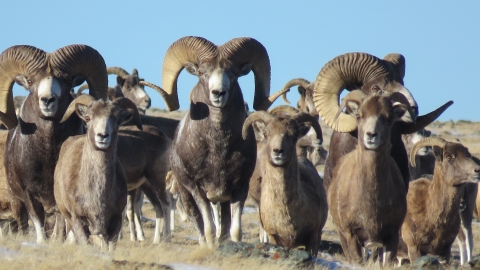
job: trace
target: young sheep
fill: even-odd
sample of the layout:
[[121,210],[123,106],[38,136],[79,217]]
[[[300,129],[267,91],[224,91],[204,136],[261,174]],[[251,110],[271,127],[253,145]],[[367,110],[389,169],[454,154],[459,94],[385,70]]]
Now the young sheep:
[[[401,230],[402,237],[408,248],[408,253],[411,263],[424,254],[440,255],[448,262],[451,255],[451,247],[459,231],[460,221],[459,209],[463,186],[467,183],[477,183],[480,178],[480,168],[473,160],[467,148],[460,144],[449,142],[437,137],[423,138],[416,144],[410,153],[412,158],[420,148],[427,146],[433,146],[436,162],[432,181],[424,178],[411,182],[409,191],[407,195],[407,214]],[[411,159],[412,166],[416,165],[414,159]]]
[[[91,235],[93,241],[99,243],[103,246],[108,242],[110,250],[116,241],[122,224],[122,213],[125,208],[127,196],[127,187],[123,169],[117,157],[117,150],[118,130],[120,125],[134,118],[138,128],[142,129],[136,106],[129,99],[121,98],[112,101],[94,101],[92,97],[83,95],[71,102],[63,121],[67,119],[69,111],[74,108],[75,112],[86,124],[88,134],[71,137],[65,141],[61,148],[58,162],[55,169],[54,178],[54,193],[58,209],[64,216],[79,243],[86,244]],[[58,222],[63,219],[57,219]]]
[[362,247],[368,249],[384,247],[383,260],[384,264],[393,263],[396,257],[399,240],[399,231],[406,212],[406,192],[401,172],[390,154],[391,145],[390,137],[392,125],[401,118],[406,111],[411,109],[402,93],[393,93],[390,97],[375,95],[367,97],[362,91],[352,91],[342,101],[357,120],[358,126],[358,142],[356,148],[341,159],[333,171],[332,180],[328,194],[328,201],[333,219],[337,229],[345,256],[351,262],[362,262]]
[[307,113],[300,113],[292,117],[276,117],[266,112],[259,111],[252,114],[246,119],[243,128],[242,136],[246,140],[249,127],[254,121],[261,121],[265,123],[263,131],[265,138],[264,148],[257,153],[257,164],[264,173],[261,183],[260,214],[261,222],[272,243],[291,248],[303,245],[312,255],[316,256],[321,237],[321,231],[326,221],[328,212],[326,197],[322,180],[309,160],[297,157],[296,150],[296,144],[299,138],[307,133],[307,129],[299,123],[313,123],[317,120]]

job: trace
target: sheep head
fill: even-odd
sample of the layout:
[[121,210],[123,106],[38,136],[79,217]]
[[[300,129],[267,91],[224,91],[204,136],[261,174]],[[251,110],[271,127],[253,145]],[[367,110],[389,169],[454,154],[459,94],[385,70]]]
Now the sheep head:
[[[300,78],[295,78],[297,79],[293,79],[286,83],[283,89],[288,89],[294,86],[298,85],[298,90],[300,97],[297,103],[297,109],[300,111],[305,111],[318,118],[318,113],[313,100],[313,90],[314,84],[304,79]],[[282,99],[288,104],[289,102],[286,97],[286,93],[282,95]]]
[[348,53],[334,58],[325,65],[320,71],[314,84],[314,91],[313,98],[318,112],[327,125],[339,132],[350,132],[356,130],[357,126],[356,119],[343,112],[336,117],[335,115],[338,111],[339,103],[339,96],[343,89],[351,90],[358,89],[367,94],[389,95],[395,92],[402,93],[409,102],[412,113],[405,113],[401,121],[407,124],[403,126],[402,133],[407,134],[423,128],[432,122],[446,110],[453,102],[448,102],[435,111],[423,116],[418,116],[418,105],[410,92],[403,84],[403,78],[405,74],[405,60],[403,56],[399,54],[389,54],[382,59],[376,57],[365,53]]
[[480,179],[480,167],[474,160],[466,147],[459,143],[449,142],[439,137],[429,137],[422,139],[416,143],[410,152],[410,161],[412,166],[415,167],[415,156],[418,150],[427,146],[431,146],[436,160],[435,165],[435,171],[434,175],[442,172],[444,177],[443,177],[450,185],[455,186],[461,185],[467,183],[477,183]]
[[86,80],[92,85],[90,92],[96,98],[106,98],[107,78],[104,60],[96,50],[86,45],[70,45],[59,49],[52,53],[48,53],[32,46],[20,45],[11,47],[0,54],[0,120],[10,129],[16,126],[17,122],[15,114],[12,92],[13,82],[16,82],[30,92],[29,96],[33,99],[33,104],[39,104],[31,109],[40,117],[44,119],[59,119],[63,114],[72,98],[70,94],[71,89]]
[[71,115],[74,110],[79,117],[85,122],[87,129],[87,140],[98,150],[107,150],[115,146],[111,142],[116,142],[119,126],[128,122],[133,118],[138,128],[142,130],[140,119],[137,107],[133,102],[126,98],[121,97],[112,101],[96,100],[92,97],[88,95],[82,95],[73,101],[62,120],[63,122]]
[[[390,130],[394,122],[399,121],[406,112],[413,113],[409,105],[409,101],[403,94],[396,92],[389,96],[375,95],[366,96],[361,90],[351,91],[341,102],[347,107],[347,111],[357,120],[358,130],[358,136],[359,144],[368,150],[373,150],[382,149],[381,145],[390,144]],[[339,112],[343,109],[340,107]]]
[[164,59],[162,74],[163,87],[168,94],[168,99],[167,106],[170,111],[179,109],[177,93],[177,81],[179,73],[185,68],[191,74],[199,78],[197,85],[206,90],[204,101],[208,102],[210,106],[219,107],[224,107],[228,102],[230,98],[232,89],[238,85],[237,78],[243,76],[253,71],[255,78],[255,94],[253,106],[255,110],[265,110],[285,91],[281,91],[270,97],[270,64],[268,55],[266,50],[261,43],[252,38],[235,38],[222,45],[218,46],[203,38],[197,37],[184,37],[173,43],[168,49]]
[[262,131],[265,144],[266,142],[269,163],[273,166],[280,166],[284,167],[289,166],[296,156],[296,144],[300,137],[305,135],[308,132],[309,128],[305,128],[307,123],[317,122],[312,116],[304,112],[291,116],[287,114],[281,114],[273,115],[267,112],[259,111],[251,114],[245,121],[242,132],[243,139],[246,139],[248,128],[255,121],[263,122],[264,126]]

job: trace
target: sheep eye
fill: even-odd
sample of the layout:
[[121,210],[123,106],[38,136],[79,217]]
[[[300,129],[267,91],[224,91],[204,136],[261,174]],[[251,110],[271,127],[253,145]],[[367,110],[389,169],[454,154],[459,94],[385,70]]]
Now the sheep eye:
[[372,91],[377,92],[381,89],[380,88],[379,86],[373,86],[372,89]]
[[267,132],[265,130],[263,133],[264,138],[267,138]]
[[89,122],[90,121],[90,117],[88,116],[85,117],[85,122]]
[[27,83],[30,85],[32,85],[32,81],[31,80],[27,80]]

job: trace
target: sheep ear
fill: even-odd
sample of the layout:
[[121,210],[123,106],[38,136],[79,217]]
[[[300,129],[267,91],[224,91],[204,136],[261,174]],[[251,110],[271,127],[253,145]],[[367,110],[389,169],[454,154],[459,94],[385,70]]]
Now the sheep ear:
[[394,117],[395,121],[401,119],[406,112],[407,112],[408,108],[408,106],[404,104],[396,104],[393,108],[394,113]]
[[345,106],[347,110],[347,111],[350,115],[355,116],[359,115],[360,102],[356,100],[346,100],[345,102]]
[[263,141],[266,139],[264,135],[265,123],[261,121],[254,121],[252,124],[253,130],[254,128],[254,132],[256,139],[256,141]]
[[306,135],[309,131],[311,127],[312,126],[306,125],[301,124],[300,126],[299,124],[299,137],[302,137]]
[[117,84],[121,86],[123,86],[123,85],[125,81],[121,76],[117,76]]
[[300,86],[298,86],[298,91],[301,96],[304,96],[306,92],[306,89],[304,87]]
[[444,161],[443,160],[443,150],[442,148],[437,146],[433,146],[433,152],[436,160],[440,162]]
[[86,117],[88,106],[80,103],[76,103],[75,106],[75,111],[76,113],[83,121],[88,122],[85,117]]
[[190,73],[190,74],[195,76],[199,76],[198,73],[198,66],[195,64],[188,62],[186,62],[184,66],[188,73]]
[[120,110],[120,116],[121,124],[119,125],[122,125],[126,123],[132,119],[134,112],[134,110],[130,108],[125,108]]
[[244,76],[248,74],[249,74],[252,69],[252,64],[246,63],[248,64],[245,64],[240,67],[239,76],[240,78],[240,76]]
[[19,85],[25,88],[25,90],[30,91],[30,84],[28,83],[28,79],[24,76],[20,75],[18,75],[14,77],[14,81]]

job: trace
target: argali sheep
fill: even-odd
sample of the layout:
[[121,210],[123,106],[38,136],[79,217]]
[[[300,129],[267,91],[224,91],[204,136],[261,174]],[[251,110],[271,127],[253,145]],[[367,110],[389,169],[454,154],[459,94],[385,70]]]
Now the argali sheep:
[[298,139],[309,131],[300,125],[306,123],[312,124],[319,122],[305,111],[293,116],[274,116],[266,112],[259,111],[252,114],[245,121],[242,136],[247,139],[248,128],[255,121],[262,121],[265,125],[263,132],[265,136],[264,146],[259,151],[257,157],[257,169],[263,172],[261,183],[260,208],[260,217],[261,223],[271,242],[289,248],[303,246],[315,257],[321,240],[321,232],[328,215],[328,210],[325,191],[323,187],[323,183],[315,168],[307,158],[297,157],[296,146]]
[[218,46],[203,38],[197,37],[184,37],[173,43],[168,49],[164,59],[162,74],[163,87],[172,101],[167,103],[169,110],[178,110],[177,79],[183,67],[191,74],[197,76],[199,80],[190,94],[190,110],[180,123],[173,142],[171,158],[172,171],[181,186],[182,201],[195,225],[202,245],[205,241],[210,248],[213,244],[215,233],[210,202],[220,203],[221,214],[220,242],[230,237],[235,241],[241,241],[241,214],[248,191],[248,184],[255,165],[256,151],[253,130],[247,140],[243,140],[241,135],[242,125],[246,117],[243,96],[237,79],[253,70],[255,78],[255,94],[253,106],[255,110],[266,110],[282,92],[270,97],[270,64],[266,48],[253,38],[235,38],[222,45]]
[[[339,161],[333,172],[328,197],[328,202],[333,220],[338,232],[342,248],[348,261],[360,263],[362,259],[362,247],[368,249],[383,248],[383,264],[391,264],[395,260],[399,242],[399,231],[406,213],[406,191],[401,173],[396,163],[390,155],[391,148],[390,139],[392,126],[410,109],[408,100],[400,93],[394,93],[388,97],[377,95],[368,96],[360,90],[350,92],[341,102],[346,106],[348,112],[357,119],[358,127],[358,142],[356,148],[344,156]],[[339,122],[339,130],[342,130],[342,122]],[[337,111],[341,112],[342,108]]]
[[[300,78],[296,78],[289,81],[284,85],[283,89],[288,89],[294,86],[298,85],[298,90],[300,97],[297,103],[297,110],[307,112],[318,119],[319,117],[317,110],[313,101],[313,92],[314,84],[304,79]],[[302,137],[301,141],[297,144],[302,145],[302,150],[304,153],[313,164],[314,166],[323,165],[325,164],[328,152],[324,149],[321,142],[316,137],[315,131],[311,128],[307,136]],[[291,103],[287,100],[286,93],[282,95],[283,100],[288,104]]]
[[[63,123],[59,122],[73,98],[70,93],[70,89],[86,80],[90,85],[90,94],[97,98],[106,98],[107,76],[105,64],[101,55],[91,47],[84,45],[70,45],[59,49],[52,53],[47,53],[35,47],[23,45],[9,47],[0,56],[0,120],[10,129],[7,141],[5,167],[9,185],[14,195],[24,203],[37,233],[37,242],[43,242],[46,238],[44,230],[44,221],[45,211],[52,212],[55,206],[55,200],[53,194],[53,179],[54,171],[61,145],[68,137],[83,133],[83,126],[81,120],[76,116]],[[30,92],[24,102],[17,120],[14,109],[12,93],[13,81],[22,86]],[[14,213],[18,217],[25,217],[25,213]]]
[[[133,118],[138,128],[142,129],[137,109],[134,103],[125,98],[119,98],[113,101],[94,100],[88,96],[82,95],[71,103],[69,108],[73,108],[78,116],[86,123],[87,134],[69,137],[62,145],[54,176],[54,194],[58,209],[66,220],[79,243],[86,244],[89,239],[95,243],[101,243],[102,247],[108,243],[109,250],[116,241],[122,225],[122,214],[126,206],[127,194],[127,184],[121,164],[117,156],[118,130],[121,124],[125,123]],[[62,120],[66,120],[71,116],[67,113]],[[57,225],[61,227],[57,220]]]
[[423,128],[433,121],[450,106],[450,101],[431,113],[418,117],[418,106],[410,92],[403,84],[403,78],[405,74],[405,58],[399,54],[387,54],[383,60],[367,53],[348,53],[336,57],[323,66],[314,83],[313,99],[318,112],[323,121],[334,130],[330,140],[329,153],[326,161],[324,173],[324,183],[327,194],[330,184],[333,170],[340,159],[355,148],[357,143],[356,124],[356,119],[343,112],[337,116],[339,105],[339,96],[344,89],[351,90],[358,89],[367,94],[373,93],[387,95],[396,92],[402,93],[409,101],[413,114],[407,113],[403,116],[402,120],[394,124],[391,135],[391,155],[401,171],[406,189],[408,189],[409,176],[408,161],[408,156],[400,135],[412,133]]
[[407,197],[407,214],[401,230],[402,237],[408,248],[408,253],[411,263],[424,254],[439,255],[448,262],[451,256],[451,247],[459,231],[460,223],[459,207],[462,194],[462,187],[467,183],[477,183],[480,178],[480,167],[473,160],[467,148],[460,144],[446,141],[438,137],[432,137],[419,140],[410,153],[412,166],[416,166],[413,157],[420,148],[431,145],[436,159],[434,172],[432,180],[421,178],[412,182]]

